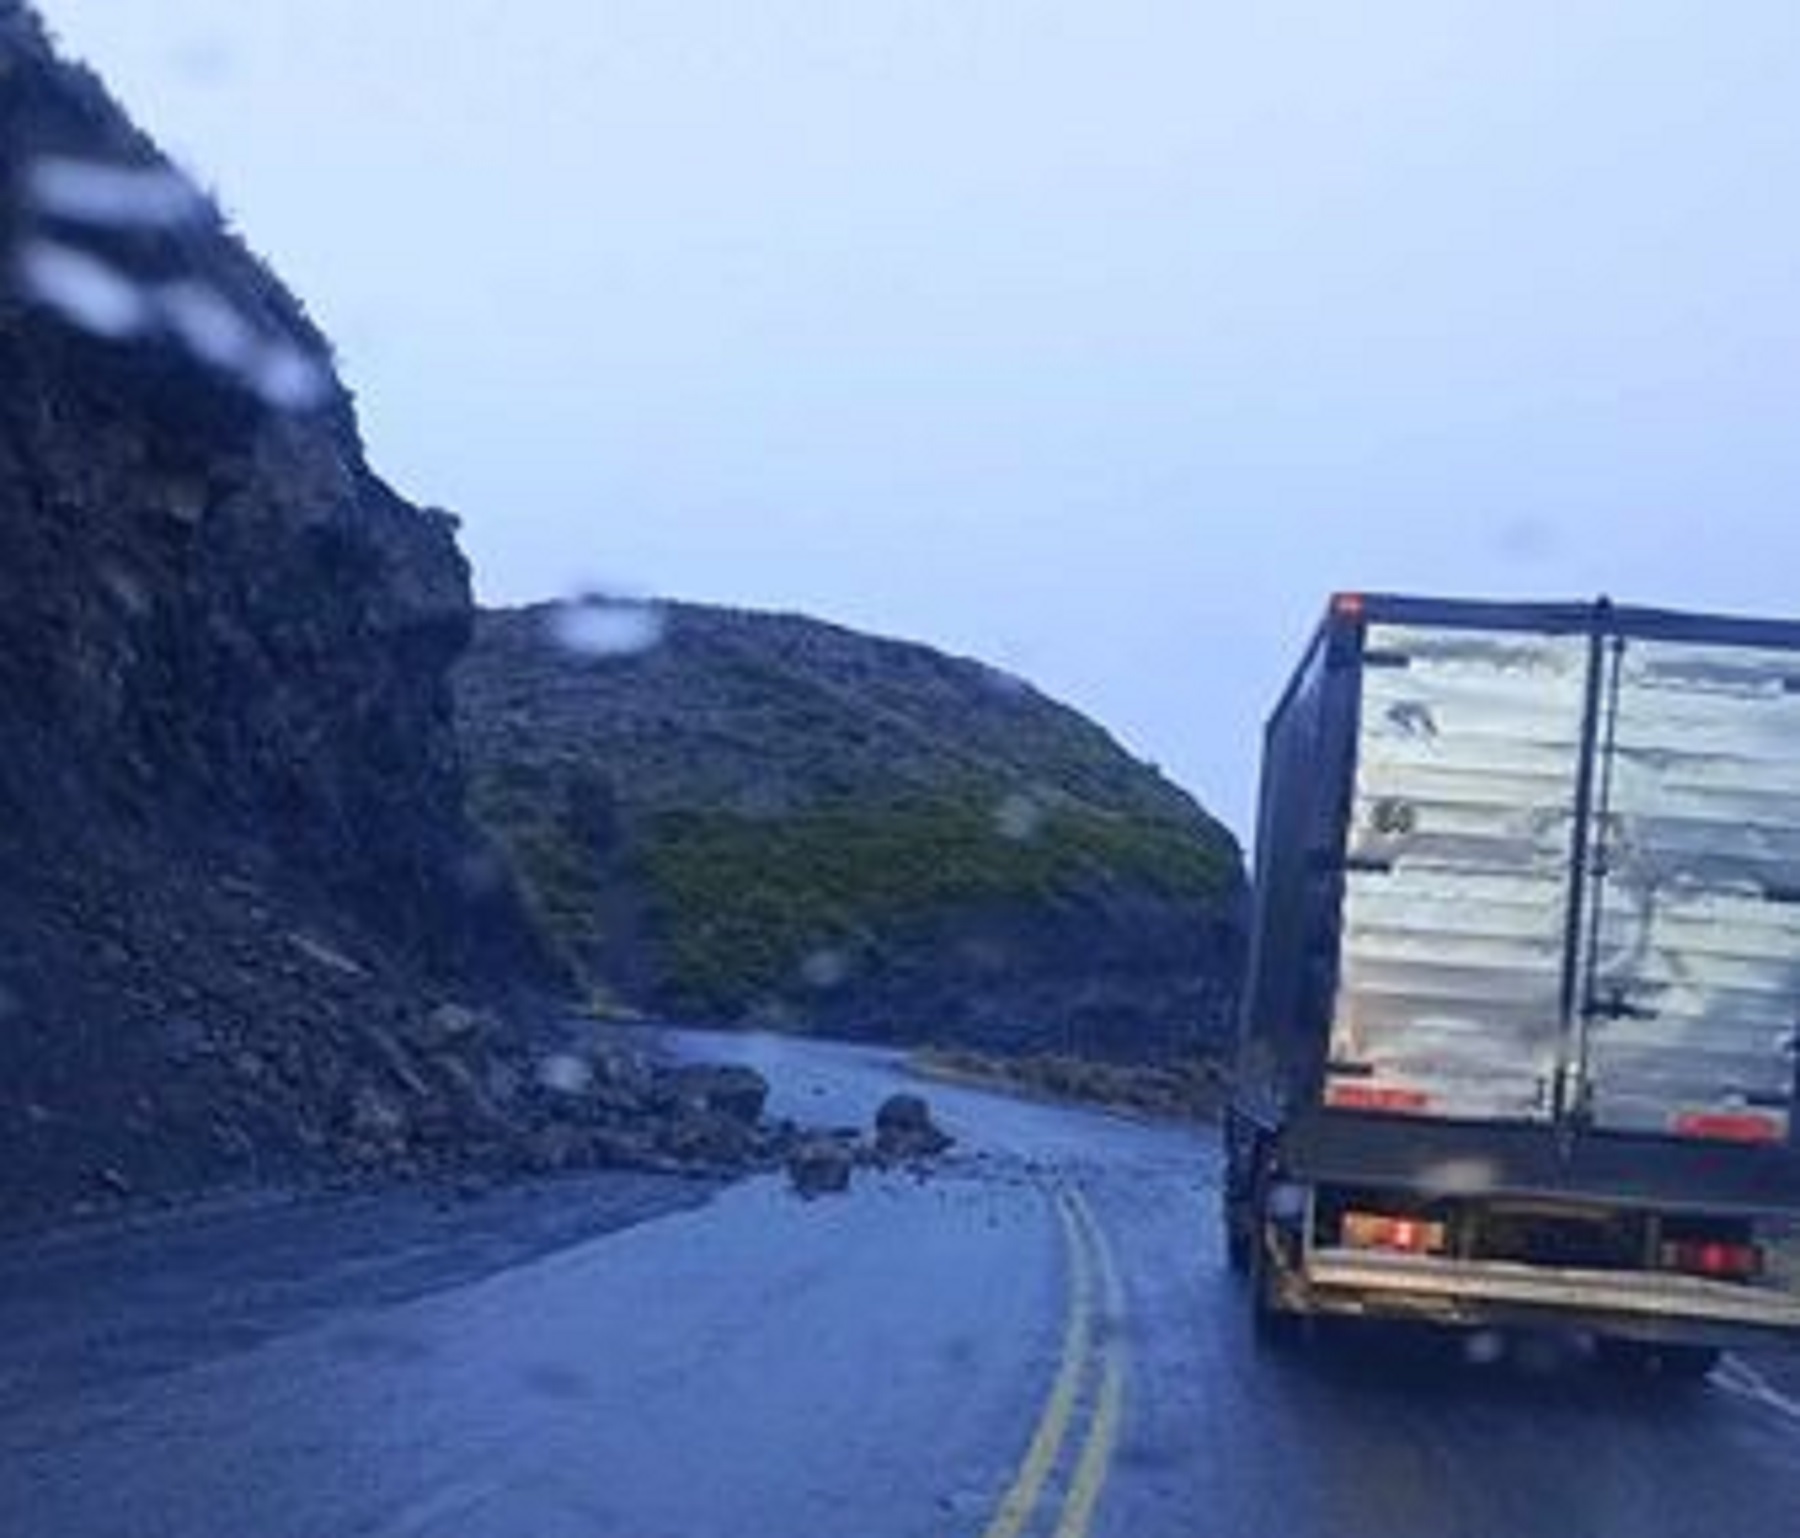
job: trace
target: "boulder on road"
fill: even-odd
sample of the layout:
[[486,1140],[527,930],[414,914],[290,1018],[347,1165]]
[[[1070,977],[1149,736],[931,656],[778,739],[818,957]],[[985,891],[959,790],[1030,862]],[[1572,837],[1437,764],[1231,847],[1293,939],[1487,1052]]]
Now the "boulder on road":
[[721,1115],[748,1126],[754,1126],[761,1118],[769,1090],[768,1084],[761,1074],[746,1066],[723,1064],[693,1064],[671,1070],[670,1079],[674,1094],[689,1106]]
[[826,1137],[813,1137],[802,1140],[788,1156],[786,1167],[792,1187],[803,1198],[847,1191],[855,1161],[853,1149],[842,1141]]
[[955,1140],[934,1123],[927,1101],[919,1095],[905,1092],[892,1095],[878,1109],[875,1120],[875,1144],[877,1155],[886,1162],[895,1162],[934,1157],[948,1149]]
[[696,1109],[679,1114],[658,1130],[657,1144],[660,1150],[685,1164],[727,1167],[744,1165],[755,1157],[759,1144],[754,1124],[714,1110]]

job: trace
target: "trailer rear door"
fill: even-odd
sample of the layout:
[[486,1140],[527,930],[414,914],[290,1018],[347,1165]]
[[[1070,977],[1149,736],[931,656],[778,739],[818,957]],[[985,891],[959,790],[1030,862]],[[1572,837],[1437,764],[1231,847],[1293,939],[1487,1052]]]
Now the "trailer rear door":
[[1364,639],[1361,705],[1325,1103],[1341,1108],[1489,1121],[1548,1121],[1558,1112],[1558,1079],[1566,1062],[1566,963],[1571,925],[1574,837],[1590,686],[1590,636],[1370,623]]
[[1590,827],[1580,1021],[1584,1122],[1600,1129],[1755,1142],[1787,1142],[1794,1100],[1800,995],[1800,657],[1791,651],[1616,635],[1603,649],[1595,813]]

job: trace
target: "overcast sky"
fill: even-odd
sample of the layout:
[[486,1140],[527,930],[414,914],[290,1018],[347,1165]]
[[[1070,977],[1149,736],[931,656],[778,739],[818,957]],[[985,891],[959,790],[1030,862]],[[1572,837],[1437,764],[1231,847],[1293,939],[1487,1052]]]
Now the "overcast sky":
[[1620,598],[1792,613],[1800,563],[1800,4],[1495,0],[1232,5],[1195,0],[43,0],[52,27],[223,202],[337,341],[377,466],[406,493],[459,511],[484,600],[552,597],[592,583],[811,613],[985,657],[1080,705],[1246,830],[1262,715],[1332,588]]

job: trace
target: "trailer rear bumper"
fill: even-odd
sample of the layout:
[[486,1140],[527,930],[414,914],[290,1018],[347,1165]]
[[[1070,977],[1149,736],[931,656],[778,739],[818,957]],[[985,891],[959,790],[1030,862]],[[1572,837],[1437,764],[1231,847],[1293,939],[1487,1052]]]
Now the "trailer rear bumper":
[[1621,1337],[1727,1345],[1770,1344],[1772,1340],[1800,1344],[1800,1297],[1788,1291],[1675,1275],[1554,1268],[1510,1262],[1463,1260],[1327,1248],[1311,1250],[1301,1267],[1283,1278],[1281,1303],[1297,1312],[1411,1318],[1447,1325],[1579,1328]]

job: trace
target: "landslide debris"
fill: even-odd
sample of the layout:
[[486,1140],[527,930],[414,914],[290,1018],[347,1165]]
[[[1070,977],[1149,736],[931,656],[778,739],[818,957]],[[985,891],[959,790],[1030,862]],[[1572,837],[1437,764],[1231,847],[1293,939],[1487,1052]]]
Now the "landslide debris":
[[449,514],[409,504],[371,469],[328,343],[298,302],[125,115],[92,73],[59,57],[29,7],[0,0],[0,1225],[225,1184],[673,1159],[708,1165],[761,1156],[749,1085],[704,1091],[664,1073],[574,1096],[545,1085],[534,1006],[565,985],[497,853],[466,816],[449,672],[473,633],[469,575]]

